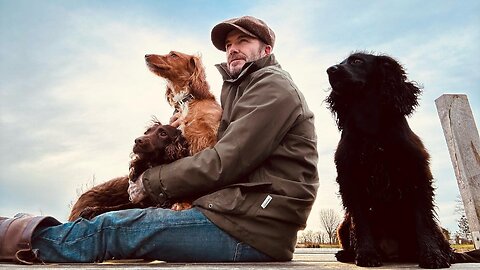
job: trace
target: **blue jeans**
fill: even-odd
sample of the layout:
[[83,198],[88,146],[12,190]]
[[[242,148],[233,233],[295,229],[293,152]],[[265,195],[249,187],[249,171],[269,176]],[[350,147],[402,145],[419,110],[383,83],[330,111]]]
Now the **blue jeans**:
[[137,258],[175,262],[230,262],[253,261],[272,261],[272,258],[233,238],[223,231],[210,221],[198,210],[194,208],[182,211],[173,211],[168,209],[152,208],[145,209],[134,209],[105,213],[91,220],[82,219],[52,227],[38,228],[32,238],[33,249],[39,249],[39,258],[46,262],[96,262],[111,259],[128,259]]

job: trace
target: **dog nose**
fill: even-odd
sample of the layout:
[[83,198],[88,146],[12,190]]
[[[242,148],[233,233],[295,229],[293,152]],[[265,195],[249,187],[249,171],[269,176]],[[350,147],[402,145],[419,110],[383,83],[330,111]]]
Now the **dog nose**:
[[329,74],[333,74],[334,73],[339,69],[338,66],[339,65],[336,65],[332,66],[327,69],[327,73]]
[[144,142],[142,141],[144,141],[142,137],[137,138],[135,140],[135,144],[140,144]]
[[145,58],[149,58],[151,55],[152,54],[147,54],[146,53]]

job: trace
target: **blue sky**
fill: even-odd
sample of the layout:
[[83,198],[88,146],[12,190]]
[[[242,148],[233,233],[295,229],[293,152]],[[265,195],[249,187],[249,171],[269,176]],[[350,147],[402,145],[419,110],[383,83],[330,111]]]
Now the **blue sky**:
[[129,156],[134,139],[141,134],[153,115],[166,123],[172,112],[164,98],[165,82],[150,73],[145,66],[143,56],[149,53],[163,54],[175,50],[201,55],[212,90],[218,96],[222,80],[213,65],[224,61],[224,55],[210,44],[210,30],[216,23],[229,18],[251,14],[266,21],[276,33],[277,37],[274,53],[281,64],[291,75],[304,94],[310,107],[315,113],[320,157],[318,166],[321,184],[316,203],[308,222],[308,229],[319,230],[318,213],[321,208],[333,208],[341,212],[341,204],[338,197],[333,156],[339,137],[334,121],[323,101],[330,90],[325,69],[343,60],[352,51],[363,50],[387,54],[399,60],[407,70],[410,79],[422,83],[424,90],[417,112],[409,119],[411,126],[423,140],[431,155],[432,170],[435,178],[437,211],[442,225],[452,231],[456,230],[455,200],[459,193],[434,101],[444,93],[467,93],[474,114],[478,119],[480,104],[480,27],[480,2],[474,1],[181,1],[0,1],[0,148],[2,169],[0,173],[0,215],[10,216],[19,211],[51,215],[65,221],[69,212],[69,203],[77,197],[77,191],[91,184],[93,177],[97,184],[128,172]]

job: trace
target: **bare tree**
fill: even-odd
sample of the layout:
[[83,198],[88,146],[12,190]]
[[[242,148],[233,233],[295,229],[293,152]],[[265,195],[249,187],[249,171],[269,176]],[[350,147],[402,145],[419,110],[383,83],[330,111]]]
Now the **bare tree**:
[[306,230],[299,233],[297,240],[297,244],[301,244],[304,247],[313,248],[320,247],[323,241],[323,233],[319,231]]
[[308,230],[304,232],[304,236],[305,242],[306,243],[310,244],[314,242],[314,237],[315,239],[314,232],[312,230]]
[[305,242],[305,236],[303,231],[301,231],[297,236],[297,244],[304,244]]
[[314,233],[314,237],[313,240],[314,244],[318,246],[323,243],[323,237],[322,235],[323,233],[319,231],[318,231]]
[[465,215],[463,215],[456,221],[458,221],[458,225],[459,229],[458,228],[457,235],[458,235],[462,238],[470,241],[471,239],[472,241],[472,235],[470,231],[469,225],[467,219]]
[[336,230],[340,222],[340,217],[335,210],[331,209],[322,209],[319,214],[320,214],[321,223],[326,233],[329,240],[329,244],[333,244],[337,242],[336,234]]
[[455,211],[456,214],[460,215],[460,218],[457,220],[458,228],[456,235],[466,240],[472,240],[472,234],[471,234],[469,226],[464,207],[463,202],[460,197],[461,196],[457,196],[456,200]]

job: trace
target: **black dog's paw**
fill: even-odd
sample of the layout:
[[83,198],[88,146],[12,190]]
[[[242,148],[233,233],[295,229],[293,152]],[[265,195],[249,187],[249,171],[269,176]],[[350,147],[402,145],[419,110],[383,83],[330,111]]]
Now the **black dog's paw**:
[[377,252],[373,250],[369,250],[365,251],[358,251],[355,259],[355,263],[357,266],[366,267],[377,267],[382,266],[382,263],[380,255]]
[[349,250],[339,250],[335,255],[337,261],[346,263],[353,262],[354,262],[355,258],[355,255],[353,251]]
[[440,250],[433,250],[425,252],[424,252],[420,254],[419,259],[419,266],[422,268],[434,269],[443,268],[449,268],[451,264],[450,262],[451,260],[451,254],[447,252],[443,252]]

